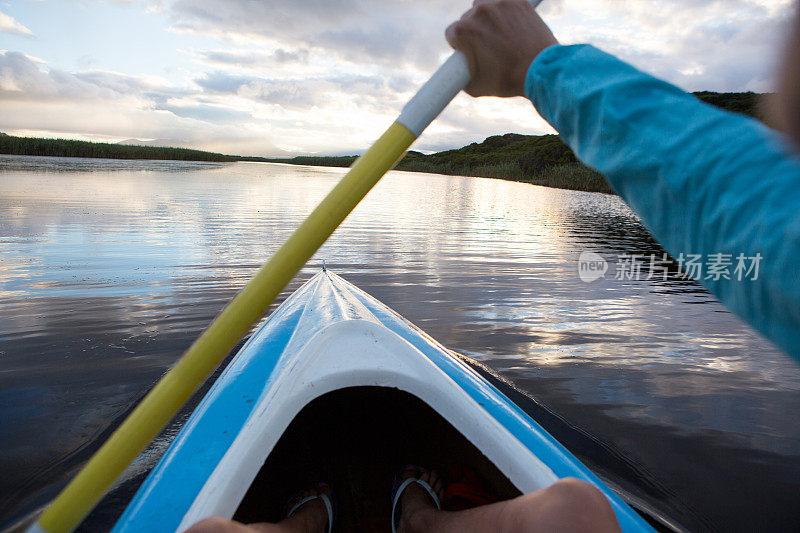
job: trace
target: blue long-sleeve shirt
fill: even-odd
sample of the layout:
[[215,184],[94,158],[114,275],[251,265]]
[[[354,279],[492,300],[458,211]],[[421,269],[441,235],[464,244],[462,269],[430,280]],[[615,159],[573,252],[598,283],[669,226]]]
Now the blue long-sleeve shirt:
[[705,286],[723,303],[800,362],[800,162],[783,137],[755,120],[715,108],[674,86],[644,73],[590,45],[552,46],[541,53],[530,66],[526,81],[526,95],[582,161],[604,174],[613,188],[641,218],[656,239],[675,257],[699,254],[706,258],[713,254],[731,254],[734,264],[740,254],[751,257],[761,254],[757,281],[752,280],[754,272],[742,279],[701,279]]

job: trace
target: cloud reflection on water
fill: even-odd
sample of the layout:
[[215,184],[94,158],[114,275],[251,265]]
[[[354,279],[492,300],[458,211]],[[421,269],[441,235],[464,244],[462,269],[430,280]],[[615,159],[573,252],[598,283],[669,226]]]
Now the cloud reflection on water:
[[[392,172],[381,182],[289,287],[291,291],[318,269],[324,257],[329,267],[394,308],[446,346],[493,366],[549,407],[624,454],[630,454],[670,491],[690,521],[689,502],[711,485],[722,486],[727,472],[718,471],[699,483],[687,457],[703,456],[715,447],[736,450],[724,468],[736,470],[749,454],[768,453],[771,468],[800,473],[800,430],[795,421],[800,398],[800,369],[691,282],[676,280],[581,282],[576,271],[579,252],[590,250],[610,258],[620,253],[661,253],[659,246],[617,197],[556,190],[497,180]],[[43,500],[71,472],[70,454],[98,433],[159,377],[336,182],[345,170],[258,164],[200,165],[136,162],[78,162],[77,170],[61,159],[6,158],[0,165],[0,312],[1,470],[9,473],[0,484],[0,492],[14,495],[0,512],[6,518]],[[642,448],[623,432],[633,431],[651,443],[667,437],[677,456],[668,468],[659,465],[664,450]],[[723,525],[764,510],[742,500],[739,511],[722,518],[711,507],[698,510]],[[751,494],[765,482],[754,475],[740,480]]]

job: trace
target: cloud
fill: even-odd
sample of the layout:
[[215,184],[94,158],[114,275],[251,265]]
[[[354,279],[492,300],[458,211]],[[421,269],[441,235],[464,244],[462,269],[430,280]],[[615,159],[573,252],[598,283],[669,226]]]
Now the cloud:
[[[141,5],[179,35],[169,39],[187,39],[170,70],[162,70],[170,79],[93,69],[87,62],[76,72],[66,72],[18,52],[0,53],[0,129],[36,129],[108,136],[177,139],[219,151],[254,154],[270,143],[298,152],[353,153],[364,150],[398,114],[401,108],[451,51],[443,38],[444,28],[465,10],[464,0],[431,0],[421,3],[404,0],[343,0],[335,2],[324,0],[114,0],[119,3]],[[777,55],[794,0],[583,0],[578,4],[561,0],[545,0],[540,11],[563,43],[590,42],[645,70],[689,90],[770,91]],[[471,99],[461,94],[414,146],[426,150],[452,148],[508,131],[534,134],[552,131],[525,100]]]
[[233,75],[220,71],[207,73],[194,80],[199,86],[208,91],[218,93],[231,93],[235,94],[242,86],[252,82],[258,79],[251,76]]
[[233,94],[251,101],[280,106],[287,109],[308,110],[338,102],[363,109],[385,112],[400,109],[402,100],[400,95],[414,87],[413,83],[401,76],[389,76],[385,77],[349,74],[315,78],[280,79],[235,75],[220,71],[216,71],[195,79],[195,82],[207,92],[219,94]]
[[[775,55],[791,12],[792,0],[583,0],[577,5],[558,0],[546,0],[540,10],[565,42],[588,42],[596,44],[653,73],[688,88],[718,90],[767,90],[771,82]],[[309,61],[321,57],[354,65],[368,65],[374,69],[405,71],[421,74],[432,71],[449,49],[443,38],[443,29],[466,9],[461,0],[432,0],[418,6],[404,0],[384,0],[378,10],[372,0],[343,0],[337,3],[318,0],[268,0],[260,2],[245,0],[179,0],[170,7],[175,29],[211,35],[234,42],[259,40],[291,49],[301,48],[307,51]],[[221,63],[243,66],[258,61],[257,56],[223,55],[214,57]]]
[[84,82],[119,93],[124,94],[135,92],[151,91],[157,88],[163,89],[166,82],[155,82],[143,77],[132,76],[122,73],[107,71],[88,71],[76,73],[75,78]]
[[[214,36],[237,46],[195,53],[196,59],[219,69],[194,78],[207,94],[230,95],[292,113],[311,113],[355,126],[349,137],[333,127],[328,151],[362,150],[374,137],[375,125],[391,119],[450,51],[443,38],[443,29],[466,8],[461,0],[433,0],[420,7],[405,0],[385,0],[377,10],[372,1],[270,0],[255,3],[245,0],[179,0],[169,8],[175,30]],[[790,11],[791,0],[582,0],[580,7],[558,0],[548,0],[541,11],[563,42],[592,42],[645,70],[689,90],[768,91],[772,86],[774,61]],[[492,134],[513,131],[530,134],[553,132],[526,102],[502,102],[490,99],[474,101],[460,96],[417,143],[420,149],[442,149],[456,147]],[[321,136],[329,129],[305,116],[291,115]],[[290,139],[289,128],[270,114],[273,130]],[[313,152],[325,143],[310,139],[297,145]],[[275,50],[289,51],[288,66],[279,62]],[[302,58],[293,54],[302,49]]]
[[572,11],[564,2],[543,4],[543,10],[560,41],[569,43],[588,42],[595,44],[646,71],[675,83],[688,90],[744,91],[751,90],[762,92],[771,90],[777,59],[792,11],[792,0],[583,0],[580,12]]
[[248,69],[257,68],[261,69],[280,64],[307,64],[309,56],[309,50],[303,48],[291,50],[280,48],[269,52],[251,49],[207,50],[197,51],[193,53],[194,58],[200,62],[214,66],[233,67]]
[[90,99],[98,97],[102,91],[99,87],[81,80],[72,74],[54,69],[47,72],[40,70],[39,64],[23,53],[11,51],[5,51],[0,56],[0,100],[34,100],[38,99],[57,100],[79,100]]
[[[252,125],[250,111],[225,104],[196,89],[174,87],[157,78],[98,71],[70,73],[48,67],[19,52],[7,51],[0,54],[0,127],[5,131],[107,140],[130,138],[149,138],[170,139],[174,145],[185,145],[218,151],[248,155],[268,155],[282,152],[269,142],[267,125]],[[244,152],[233,150],[238,147],[248,151]]]
[[8,15],[0,11],[0,33],[8,33],[29,36],[33,36],[33,32],[29,29]]
[[178,31],[201,33],[227,39],[232,42],[260,40],[270,42],[292,43],[293,47],[302,47],[318,53],[323,52],[339,60],[362,62],[368,60],[382,65],[400,68],[407,64],[431,68],[437,63],[440,55],[448,49],[442,35],[446,24],[460,13],[464,4],[455,0],[431,0],[419,9],[403,0],[387,0],[377,5],[370,0],[343,0],[336,2],[321,0],[277,0],[258,2],[243,0],[179,0],[172,6],[173,28]]
[[250,113],[214,105],[188,105],[162,104],[156,106],[155,109],[168,111],[179,117],[187,118],[191,118],[207,122],[218,123],[241,122],[252,117]]
[[155,101],[163,101],[169,98],[187,95],[189,91],[177,89],[168,85],[166,81],[154,77],[142,76],[133,76],[121,73],[102,71],[92,71],[73,73],[47,67],[44,61],[16,51],[1,51],[0,56],[0,100],[20,100],[50,102],[57,101],[78,101],[109,98],[119,96],[139,95]]
[[[377,10],[372,1],[272,0],[255,3],[245,0],[179,0],[169,8],[176,30],[211,35],[232,43],[261,42],[264,47],[279,50],[306,50],[302,63],[296,62],[286,71],[268,51],[236,49],[227,53],[221,49],[198,53],[198,58],[220,68],[195,79],[196,83],[209,93],[234,94],[244,99],[274,105],[290,111],[341,110],[338,121],[350,120],[343,110],[356,108],[383,118],[395,114],[449,52],[442,30],[466,9],[462,0],[433,0],[420,7],[405,0],[385,0]],[[791,0],[582,0],[579,6],[558,0],[547,0],[541,11],[563,43],[591,42],[645,70],[689,90],[770,91],[776,57],[790,12]],[[502,102],[490,99],[476,101],[459,97],[417,144],[424,149],[453,148],[489,135],[508,132],[543,133],[552,131],[526,102]],[[241,71],[254,69],[261,66],[260,75],[246,75]],[[341,134],[330,143],[351,144]],[[316,67],[323,62],[330,67],[327,71]]]

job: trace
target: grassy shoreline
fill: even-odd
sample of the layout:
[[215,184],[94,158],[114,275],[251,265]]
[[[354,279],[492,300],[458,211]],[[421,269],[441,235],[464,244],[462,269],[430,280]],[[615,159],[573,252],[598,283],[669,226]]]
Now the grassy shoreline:
[[527,176],[514,163],[489,165],[460,169],[453,169],[453,171],[429,170],[416,166],[405,168],[398,166],[396,170],[403,170],[415,172],[425,172],[439,174],[492,178],[563,189],[611,194],[615,193],[602,174],[578,162],[548,166],[532,176]]

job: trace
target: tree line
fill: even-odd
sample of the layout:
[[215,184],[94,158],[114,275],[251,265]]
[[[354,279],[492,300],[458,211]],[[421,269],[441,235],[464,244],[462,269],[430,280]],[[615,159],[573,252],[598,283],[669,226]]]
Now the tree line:
[[127,159],[167,160],[221,162],[239,160],[235,156],[184,148],[128,145],[61,139],[50,139],[30,137],[19,137],[2,134],[0,138],[0,153],[5,154],[37,156]]

